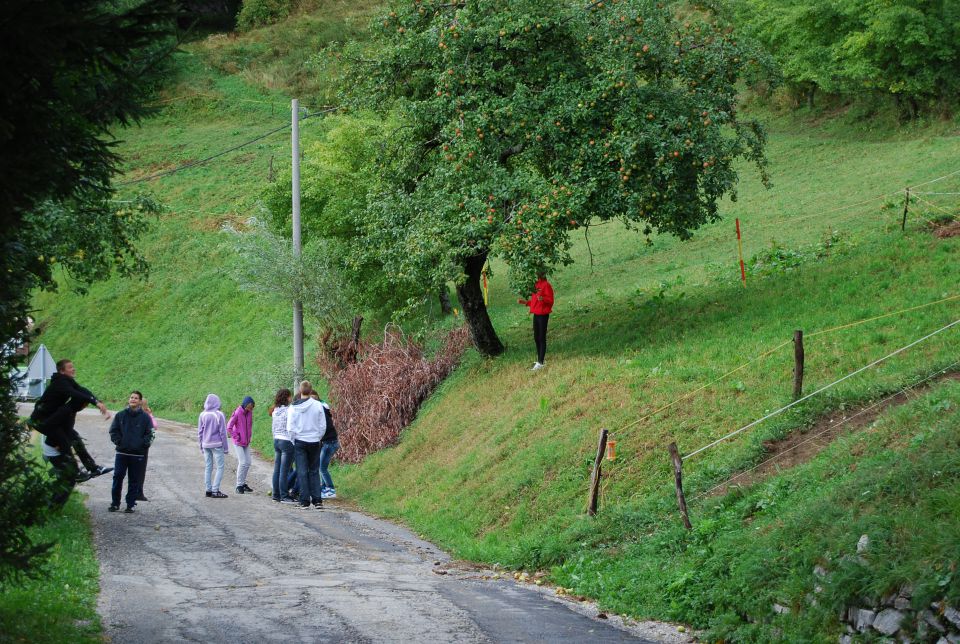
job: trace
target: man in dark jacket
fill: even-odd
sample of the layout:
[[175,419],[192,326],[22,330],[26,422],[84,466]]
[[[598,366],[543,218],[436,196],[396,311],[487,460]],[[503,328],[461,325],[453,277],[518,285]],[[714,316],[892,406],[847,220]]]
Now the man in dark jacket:
[[[87,451],[82,439],[74,428],[77,413],[89,404],[96,405],[107,420],[111,416],[105,405],[88,390],[77,383],[75,379],[76,369],[71,360],[60,360],[57,364],[57,372],[51,377],[50,384],[36,404],[30,419],[30,425],[46,437],[45,443],[60,452],[62,468],[67,477],[77,480],[81,480],[109,472],[113,468],[104,468],[98,465]],[[79,476],[79,467],[74,456],[74,450],[89,473]]]
[[115,513],[119,508],[124,478],[129,472],[125,513],[133,513],[138,498],[142,492],[142,483],[144,479],[145,455],[153,437],[153,425],[150,416],[142,410],[142,394],[138,391],[132,391],[128,399],[128,407],[115,415],[110,429],[110,437],[116,448],[116,453],[112,492],[112,503],[108,510]]

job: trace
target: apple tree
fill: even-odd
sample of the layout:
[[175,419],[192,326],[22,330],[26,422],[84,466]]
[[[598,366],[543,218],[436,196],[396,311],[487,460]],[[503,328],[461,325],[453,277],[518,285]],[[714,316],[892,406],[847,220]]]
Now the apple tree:
[[399,125],[387,136],[372,173],[362,220],[365,252],[374,254],[396,280],[434,286],[451,278],[478,351],[491,357],[504,351],[484,306],[480,283],[483,266],[494,255],[509,265],[511,285],[520,293],[528,293],[538,271],[570,262],[571,232],[593,220],[621,219],[632,227],[687,238],[700,226],[719,217],[717,203],[726,193],[735,196],[737,159],[748,159],[764,173],[764,135],[758,124],[737,117],[737,86],[752,62],[748,52],[713,15],[646,0],[616,0],[589,4],[551,0],[395,0],[375,22],[375,51],[345,51],[341,55],[354,62],[348,100],[357,109],[380,109]]

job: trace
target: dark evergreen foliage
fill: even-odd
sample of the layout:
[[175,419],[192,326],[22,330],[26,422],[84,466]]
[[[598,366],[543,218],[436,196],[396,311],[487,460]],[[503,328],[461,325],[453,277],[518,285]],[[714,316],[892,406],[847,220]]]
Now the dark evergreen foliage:
[[[108,275],[113,268],[132,273],[146,269],[134,243],[146,213],[154,207],[148,200],[138,200],[120,210],[110,201],[113,194],[110,181],[118,162],[109,128],[134,122],[144,114],[144,101],[160,63],[175,45],[174,26],[179,9],[173,0],[150,0],[118,6],[101,0],[9,0],[0,6],[0,86],[3,90],[0,106],[0,274],[0,343],[24,336],[31,289],[54,287],[52,269],[59,262],[80,286]],[[0,579],[28,572],[45,545],[31,543],[26,530],[43,519],[49,494],[43,474],[29,463],[25,450],[28,434],[18,426],[9,373],[15,358],[4,351],[0,352]]]

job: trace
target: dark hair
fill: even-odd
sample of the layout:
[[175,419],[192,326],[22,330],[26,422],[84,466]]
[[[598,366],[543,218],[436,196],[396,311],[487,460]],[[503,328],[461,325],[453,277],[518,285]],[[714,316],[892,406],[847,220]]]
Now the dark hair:
[[133,390],[129,393],[133,394],[137,394],[141,401],[143,400],[143,395],[140,391],[136,390]]
[[58,372],[62,373],[66,365],[73,362],[69,359],[62,359],[56,362],[56,368]]
[[289,389],[285,388],[281,388],[276,392],[274,403],[274,407],[287,406],[290,404],[290,400],[292,393]]

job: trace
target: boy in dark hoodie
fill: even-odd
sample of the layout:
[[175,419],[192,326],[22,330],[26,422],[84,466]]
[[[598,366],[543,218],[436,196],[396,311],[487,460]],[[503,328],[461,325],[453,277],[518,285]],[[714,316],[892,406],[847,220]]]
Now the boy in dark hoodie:
[[138,391],[132,391],[128,399],[128,407],[115,415],[110,430],[110,437],[116,448],[115,467],[112,491],[112,503],[108,510],[114,512],[119,509],[124,477],[129,473],[125,513],[132,513],[142,490],[143,472],[146,452],[153,439],[153,425],[151,417],[142,410],[142,394]]
[[[69,479],[73,483],[106,473],[113,469],[99,466],[87,451],[83,441],[74,428],[77,413],[89,404],[95,405],[106,419],[110,419],[109,410],[89,390],[79,385],[75,380],[76,368],[71,360],[64,359],[56,363],[57,372],[51,377],[50,384],[36,404],[28,425],[45,436],[45,443],[59,452],[60,456],[55,465],[65,480]],[[74,452],[78,455],[88,473],[80,474]]]

